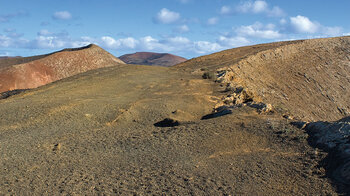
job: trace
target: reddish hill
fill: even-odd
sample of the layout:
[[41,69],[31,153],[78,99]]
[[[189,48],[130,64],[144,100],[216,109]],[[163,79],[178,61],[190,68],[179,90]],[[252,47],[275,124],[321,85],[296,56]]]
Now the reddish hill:
[[46,55],[27,57],[4,58],[0,59],[0,92],[3,92],[16,89],[20,89],[35,88],[57,80],[72,76],[89,70],[116,65],[117,64],[126,64],[120,60],[98,46],[92,44],[81,48],[67,49]]
[[167,67],[175,65],[183,62],[187,60],[185,58],[166,53],[162,53],[142,52],[138,52],[136,53],[130,54],[126,54],[122,56],[119,57],[121,60],[128,64],[150,65],[166,66]]

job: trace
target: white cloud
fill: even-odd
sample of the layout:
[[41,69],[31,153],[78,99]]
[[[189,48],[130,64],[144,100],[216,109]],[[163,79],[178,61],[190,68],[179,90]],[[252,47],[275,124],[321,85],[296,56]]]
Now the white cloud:
[[236,11],[242,13],[256,13],[254,14],[266,12],[268,11],[268,4],[264,1],[259,0],[254,2],[248,1],[247,1],[236,7]]
[[297,33],[306,34],[317,34],[321,36],[340,36],[344,33],[342,33],[343,29],[340,27],[334,26],[336,27],[330,27],[321,25],[319,22],[315,21],[311,21],[308,17],[299,15],[294,17],[290,17],[290,26],[293,32]]
[[28,40],[25,39],[17,36],[12,37],[12,36],[1,35],[0,33],[0,47],[5,48],[25,48],[27,43],[28,43]]
[[313,22],[308,19],[307,17],[298,15],[299,16],[294,17],[290,17],[290,20],[291,26],[294,30],[295,31],[299,33],[315,33],[319,30],[320,26],[321,25],[316,22]]
[[176,12],[171,11],[165,8],[163,8],[158,12],[156,17],[155,18],[155,22],[165,24],[169,24],[174,23],[180,19],[180,14]]
[[175,36],[177,37],[172,37],[166,38],[166,39],[162,41],[162,43],[171,45],[173,47],[181,47],[185,46],[189,44],[191,44],[191,42],[188,38],[179,36]]
[[279,23],[282,25],[284,25],[288,23],[289,22],[285,19],[284,18],[280,19]]
[[148,36],[140,38],[140,45],[137,47],[143,50],[153,51],[157,50],[158,51],[163,51],[165,49],[163,45],[158,42],[160,41],[150,36]]
[[[73,40],[69,37],[68,33],[63,31],[60,33],[54,33],[50,32],[47,30],[42,30],[36,34],[38,34],[38,36],[37,37],[31,40],[26,39],[19,37],[11,37],[0,35],[0,47],[11,48],[35,49],[58,49],[66,47],[77,47],[77,43],[82,40]],[[80,44],[80,46],[81,46],[85,44]]]
[[221,46],[229,48],[237,47],[247,45],[251,43],[247,38],[239,36],[233,37],[224,36],[220,36],[218,40],[218,42]]
[[[205,54],[215,52],[227,48],[222,46],[218,42],[198,41],[192,41],[185,37],[179,36],[173,37],[169,37],[162,39],[157,39],[150,36],[140,37],[137,41],[133,38],[135,44],[133,48],[134,49],[141,51],[167,52],[185,53],[186,52],[194,52],[198,54]],[[115,49],[120,50],[131,49],[126,46],[126,44],[122,45],[118,44],[119,40],[116,40],[110,37],[108,39],[106,38],[103,39],[103,43],[98,43],[102,41],[98,39],[92,42],[99,44],[103,47],[107,49]]]
[[179,36],[175,37],[170,37],[160,40],[154,38],[150,36],[145,36],[147,37],[140,38],[140,41],[138,46],[137,49],[142,50],[154,51],[163,52],[179,52],[188,51],[188,50],[192,43],[190,40],[184,37]]
[[340,27],[326,27],[322,26],[321,29],[322,33],[329,36],[341,36],[342,34],[343,29]]
[[133,49],[137,46],[138,42],[138,41],[131,37],[125,38],[120,39],[116,40],[113,38],[109,36],[104,36],[100,38],[102,39],[101,40],[97,40],[97,42],[100,42],[102,46],[107,48],[114,49],[122,48],[127,49]]
[[251,8],[254,14],[255,13],[260,13],[267,12],[268,10],[268,5],[265,1],[257,0],[259,1],[255,1],[252,5],[252,8]]
[[223,49],[224,48],[217,43],[214,43],[206,41],[196,41],[198,42],[194,42],[194,48],[196,53],[202,54],[216,52]]
[[51,36],[63,38],[63,37],[67,37],[69,36],[68,32],[64,31],[58,32],[60,33],[55,33],[51,32],[46,29],[44,29],[40,30],[37,34],[39,36]]
[[38,36],[34,40],[17,39],[11,38],[0,34],[0,47],[5,48],[47,49],[54,50],[65,48],[79,47],[94,43],[108,50],[127,51],[133,50],[140,51],[166,52],[175,53],[188,53],[207,54],[242,45],[245,43],[250,43],[244,38],[234,38],[228,37],[224,38],[222,37],[213,42],[205,41],[194,41],[182,36],[169,37],[158,39],[148,36],[142,37],[137,39],[130,37],[117,39],[110,36],[104,36],[96,38],[85,36],[73,39],[66,35],[61,37],[59,33],[53,33],[43,29],[42,31],[38,32]]
[[207,21],[207,24],[210,25],[214,25],[218,23],[219,19],[216,17],[211,17],[213,18],[209,18]]
[[245,13],[262,14],[266,14],[267,16],[274,17],[281,17],[285,15],[285,13],[282,9],[277,6],[275,6],[271,9],[266,1],[262,0],[257,0],[253,2],[249,1],[244,2],[236,7],[235,11],[239,13]]
[[40,36],[45,36],[53,34],[46,29],[43,29],[39,31],[38,34]]
[[3,48],[9,47],[12,43],[12,42],[11,38],[3,35],[0,35],[0,47],[5,47]]
[[225,15],[233,13],[232,12],[232,10],[230,6],[222,6],[220,10],[220,14],[221,14]]
[[66,11],[57,11],[59,12],[55,12],[52,17],[57,20],[68,20],[72,18],[72,16],[70,12]]
[[119,39],[120,43],[121,43],[120,45],[125,47],[128,48],[132,49],[136,48],[137,45],[139,41],[131,37],[126,37],[128,38]]
[[276,25],[271,23],[268,24],[264,26],[264,25],[258,22],[254,24],[259,24],[256,26],[260,27],[270,30],[274,30],[276,27]]
[[62,48],[67,46],[67,41],[54,36],[39,36],[34,40],[32,41],[28,47],[33,48],[45,49],[49,49]]
[[286,16],[286,14],[280,7],[276,6],[275,6],[270,10],[268,10],[267,15],[273,17],[281,17]]
[[103,36],[102,38],[101,36],[101,40],[104,47],[105,46],[109,48],[118,48],[120,45],[121,44],[117,42],[114,38],[107,36]]
[[268,24],[264,26],[264,25],[258,22],[254,24],[246,26],[242,26],[234,30],[239,36],[244,36],[256,38],[271,39],[275,39],[280,38],[282,37],[282,33],[281,35],[278,30],[275,30],[275,25],[273,24]]
[[176,32],[179,33],[185,33],[190,31],[189,27],[186,25],[182,25],[180,26],[179,26],[173,30]]

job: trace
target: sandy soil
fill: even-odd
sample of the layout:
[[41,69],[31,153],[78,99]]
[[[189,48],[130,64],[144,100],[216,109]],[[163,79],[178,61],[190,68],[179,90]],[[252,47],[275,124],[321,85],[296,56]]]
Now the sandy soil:
[[[338,195],[319,162],[327,155],[307,145],[307,135],[302,131],[292,126],[278,114],[258,114],[255,108],[242,107],[232,110],[232,114],[206,120],[200,120],[205,115],[210,114],[223,95],[223,87],[211,80],[204,80],[201,76],[181,69],[156,67],[122,65],[92,71],[69,78],[1,100],[0,105],[0,195],[132,195],[160,194],[189,195]],[[171,127],[158,127],[153,125],[167,118],[171,119],[179,125]]]

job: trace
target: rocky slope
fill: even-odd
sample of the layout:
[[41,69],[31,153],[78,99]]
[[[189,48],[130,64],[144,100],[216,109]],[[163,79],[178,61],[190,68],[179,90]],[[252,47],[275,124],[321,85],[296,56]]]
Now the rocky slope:
[[125,63],[123,62],[96,45],[90,45],[88,46],[76,49],[67,49],[57,52],[51,54],[31,57],[19,58],[21,57],[11,58],[0,59],[0,92],[3,92],[16,89],[36,88],[36,87],[80,73],[90,70]]
[[343,184],[342,187],[346,192],[350,193],[350,149],[350,116],[334,122],[328,122],[322,121],[306,123],[297,122],[296,125],[299,126],[301,125],[303,129],[307,131],[310,136],[309,139],[310,143],[316,148],[318,148],[328,152],[328,157],[327,159],[329,163],[327,167],[328,169],[328,175],[335,179]]
[[171,66],[181,63],[187,60],[185,58],[166,53],[162,53],[142,52],[136,52],[138,53],[128,54],[119,57],[121,60],[128,64],[148,65],[155,65],[168,67]]
[[[209,73],[218,78],[216,81],[228,86],[227,90],[233,92],[223,99],[224,103],[229,105],[244,102],[244,99],[271,104],[277,109],[285,112],[287,117],[306,121],[329,120],[337,120],[350,114],[350,102],[348,101],[350,96],[350,37],[340,37],[338,38],[319,39],[276,43],[239,48],[225,51],[191,60],[177,66],[178,68],[187,69],[195,69],[198,74]],[[240,101],[235,100],[240,97]]]

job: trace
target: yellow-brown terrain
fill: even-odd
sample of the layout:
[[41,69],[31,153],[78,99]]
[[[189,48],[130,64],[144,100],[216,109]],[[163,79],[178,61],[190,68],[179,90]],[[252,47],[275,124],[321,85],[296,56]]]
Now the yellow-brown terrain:
[[[164,67],[109,63],[107,67],[86,72],[0,100],[0,195],[131,195],[167,194],[180,195],[336,195],[349,193],[349,171],[346,151],[323,142],[322,137],[314,133],[330,124],[346,127],[350,110],[349,94],[350,82],[350,37],[333,38],[265,44],[232,49],[193,59],[170,68]],[[342,148],[346,148],[349,137],[345,134],[341,136]],[[319,121],[334,121],[343,118],[340,122],[314,122]]]

